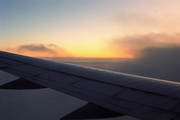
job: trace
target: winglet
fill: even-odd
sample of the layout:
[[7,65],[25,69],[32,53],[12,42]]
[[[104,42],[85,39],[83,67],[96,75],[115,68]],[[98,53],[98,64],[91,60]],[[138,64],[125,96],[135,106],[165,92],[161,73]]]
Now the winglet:
[[123,116],[125,115],[120,113],[101,107],[91,103],[89,103],[84,106],[76,110],[60,119],[61,120],[82,119],[96,119],[109,118]]
[[20,78],[16,80],[2,85],[1,84],[0,89],[13,89],[17,90],[30,89],[37,89],[46,88],[46,87],[33,83],[22,78]]

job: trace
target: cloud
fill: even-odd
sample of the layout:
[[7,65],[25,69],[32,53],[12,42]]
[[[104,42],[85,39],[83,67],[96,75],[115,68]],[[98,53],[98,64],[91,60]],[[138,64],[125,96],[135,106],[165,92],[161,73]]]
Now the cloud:
[[159,33],[148,33],[150,34],[137,35],[127,36],[120,38],[114,40],[109,42],[109,50],[113,50],[115,52],[119,53],[123,52],[127,54],[131,54],[135,57],[132,60],[120,63],[116,63],[116,65],[109,66],[110,69],[113,70],[139,75],[152,77],[171,80],[180,81],[180,74],[179,76],[180,66],[179,62],[180,60],[180,34],[178,33],[171,34]]
[[173,45],[173,44],[180,45],[180,34],[178,33],[174,34],[156,33],[151,33],[147,34],[141,34],[129,36],[121,37],[108,42],[109,48],[109,50],[111,50],[118,53],[118,52],[121,53],[130,54],[135,57],[143,55],[142,54],[142,50],[143,50],[150,47],[159,47],[157,48],[167,47]]
[[27,44],[28,45],[23,45],[19,46],[16,48],[7,48],[6,51],[13,52],[26,55],[37,57],[72,57],[72,54],[71,54],[62,48],[57,45],[53,44]]
[[180,46],[178,45],[168,45],[170,46],[158,47],[150,47],[143,49],[140,51],[142,55],[141,57],[136,58],[120,62],[99,64],[101,65],[101,66],[94,64],[93,68],[98,66],[104,69],[107,69],[115,71],[133,74],[150,77],[163,79],[175,81],[179,81],[180,83],[180,73],[179,75],[180,67]]
[[18,48],[18,52],[28,51],[37,52],[45,52],[50,53],[55,55],[57,53],[55,51],[50,48],[47,48],[49,47],[42,44],[32,45],[33,44],[29,45],[23,45]]

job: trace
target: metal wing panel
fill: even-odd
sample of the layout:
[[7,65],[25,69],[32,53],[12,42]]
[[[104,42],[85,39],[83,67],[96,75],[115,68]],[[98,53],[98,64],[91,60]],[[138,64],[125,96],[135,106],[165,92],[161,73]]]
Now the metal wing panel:
[[22,72],[32,75],[37,75],[46,71],[45,69],[40,68],[28,65],[23,65],[21,66],[12,67],[10,68],[21,72]]
[[63,74],[59,72],[54,72],[56,71],[52,72],[54,71],[51,71],[44,73],[38,76],[40,77],[51,80],[56,81],[60,83],[69,84],[76,83],[76,82],[81,80],[83,78],[72,76],[67,74]]
[[22,63],[12,60],[11,60],[4,58],[0,58],[0,62],[10,65],[22,65]]
[[[173,86],[174,83],[163,81],[159,81],[152,78],[148,78],[135,76],[134,75],[130,76],[125,75],[127,74],[121,74],[123,73],[118,74],[114,72],[110,72],[98,70],[96,69],[91,72],[84,74],[83,73],[88,69],[86,68],[85,68],[77,66],[70,66],[70,68],[74,68],[73,69],[72,71],[65,70],[65,72],[63,69],[60,71],[72,74],[79,76],[85,77],[89,79],[92,79],[106,82],[126,87],[129,87],[135,89],[139,88],[138,89],[150,92],[153,92],[153,89],[150,88],[155,88],[163,86],[163,84],[167,84],[169,87],[169,84],[172,84],[170,85],[173,89],[174,84]],[[158,94],[169,95],[165,92],[159,92]],[[73,72],[77,67],[78,69],[78,71],[77,72]],[[172,88],[170,91],[174,92],[173,91]],[[178,97],[180,96],[175,96]]]
[[8,67],[8,65],[2,62],[0,62],[0,69],[7,67]]
[[130,90],[126,90],[122,92],[115,97],[117,97],[121,99],[122,99],[135,102],[142,104],[146,104],[145,105],[154,107],[167,110],[173,110],[180,102],[179,100],[175,100],[167,98],[167,97],[155,95],[156,94],[147,93],[138,91]]
[[100,82],[98,81],[84,80],[82,80],[74,84],[73,85],[73,86],[86,90],[88,90],[99,93],[108,95],[113,96],[123,91],[124,89],[125,88],[121,88],[121,87],[109,84]]

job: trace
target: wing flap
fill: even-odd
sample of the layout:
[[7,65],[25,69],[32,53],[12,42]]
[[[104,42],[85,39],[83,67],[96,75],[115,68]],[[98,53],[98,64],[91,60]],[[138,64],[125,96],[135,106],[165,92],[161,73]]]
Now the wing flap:
[[173,110],[180,102],[176,100],[170,99],[164,96],[157,95],[149,93],[142,92],[134,90],[126,90],[122,92],[115,96],[117,97],[121,99],[122,99],[135,102],[142,104],[143,104],[154,107],[167,110]]
[[137,118],[142,117],[143,120],[175,120],[176,116],[176,115],[165,113],[158,111],[160,112],[156,111],[151,111],[153,112],[142,113],[144,114],[139,114],[136,116]]

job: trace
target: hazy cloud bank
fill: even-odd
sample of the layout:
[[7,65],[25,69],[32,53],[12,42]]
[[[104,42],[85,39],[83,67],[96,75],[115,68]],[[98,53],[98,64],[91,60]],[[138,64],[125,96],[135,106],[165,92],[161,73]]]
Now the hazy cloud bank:
[[159,48],[155,47],[151,47],[147,48],[142,51],[143,56],[140,58],[138,58],[129,62],[119,65],[116,70],[130,73],[152,77],[158,78],[171,80],[180,81],[180,46],[168,46],[170,47]]
[[180,33],[173,34],[157,33],[150,33],[148,34],[127,36],[119,38],[116,39],[109,42],[108,41],[109,49],[115,51],[113,52],[121,53],[130,54],[136,57],[138,56],[142,56],[143,52],[142,51],[147,48],[152,47],[162,48],[174,45],[180,45]]

